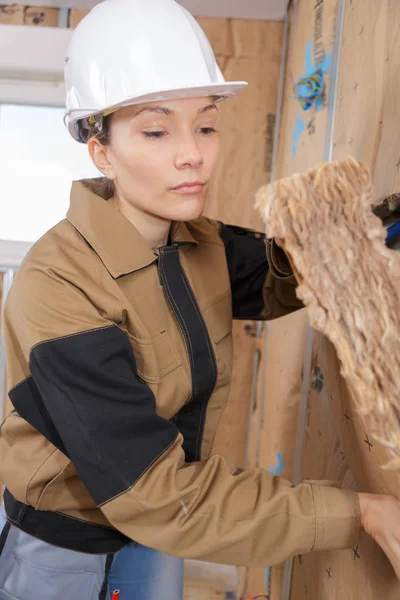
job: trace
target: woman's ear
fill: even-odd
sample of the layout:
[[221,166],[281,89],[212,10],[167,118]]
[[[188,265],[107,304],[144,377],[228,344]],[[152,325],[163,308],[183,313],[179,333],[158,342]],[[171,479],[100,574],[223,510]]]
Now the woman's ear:
[[88,141],[88,150],[91,158],[93,162],[99,171],[105,175],[109,180],[116,180],[116,175],[113,166],[109,159],[110,148],[101,144],[97,139],[93,138]]

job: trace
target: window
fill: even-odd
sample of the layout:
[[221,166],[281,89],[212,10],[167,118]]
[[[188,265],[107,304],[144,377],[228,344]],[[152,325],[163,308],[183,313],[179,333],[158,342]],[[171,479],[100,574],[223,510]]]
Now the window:
[[74,179],[100,176],[92,162],[86,146],[75,142],[69,135],[63,123],[63,108],[35,106],[1,104],[0,110],[0,240],[34,242],[59,221],[64,218],[68,208],[71,183]]

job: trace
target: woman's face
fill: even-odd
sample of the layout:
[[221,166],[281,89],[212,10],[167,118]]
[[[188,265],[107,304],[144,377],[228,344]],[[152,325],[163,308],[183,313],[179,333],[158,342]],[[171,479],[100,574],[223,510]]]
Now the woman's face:
[[126,107],[119,110],[112,116],[110,145],[104,149],[105,159],[108,163],[106,170],[100,169],[115,183],[117,199],[130,204],[136,209],[156,217],[168,220],[184,221],[198,218],[204,211],[209,182],[217,162],[220,148],[220,142],[217,127],[218,109],[211,97],[205,97],[154,102]]

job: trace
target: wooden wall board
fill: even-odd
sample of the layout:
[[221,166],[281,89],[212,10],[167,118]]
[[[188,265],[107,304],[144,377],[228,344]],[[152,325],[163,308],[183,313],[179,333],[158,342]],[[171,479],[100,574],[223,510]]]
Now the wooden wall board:
[[[233,81],[244,80],[249,82],[249,87],[237,96],[219,105],[220,115],[221,157],[211,185],[206,212],[207,216],[232,224],[263,230],[263,224],[253,205],[255,192],[263,184],[269,181],[272,165],[274,131],[284,24],[280,22],[271,22],[215,18],[198,18],[200,23],[211,43],[219,65],[226,79]],[[224,455],[240,468],[245,466],[249,432],[258,428],[259,413],[255,412],[249,422],[251,394],[253,389],[254,357],[263,341],[256,336],[257,325],[251,321],[237,321],[233,327],[234,360],[231,394],[216,437],[213,452]],[[250,586],[244,591],[257,593],[265,591],[263,569],[249,570],[247,579]],[[200,597],[198,592],[188,587],[186,593],[188,599],[194,600]],[[255,462],[254,454],[250,448],[249,465],[253,466]],[[215,588],[212,593],[221,593],[221,588]]]
[[[250,86],[236,97],[220,105],[221,115],[220,130],[222,145],[221,157],[210,192],[206,215],[228,223],[263,230],[263,225],[253,206],[254,193],[263,182],[269,181],[272,165],[274,131],[284,23],[231,20],[221,20],[199,19],[214,48],[219,65],[227,80],[246,80]],[[254,322],[236,322],[234,326],[234,348],[233,385],[229,403],[222,419],[213,451],[225,455],[241,468],[245,465],[249,429],[257,428],[258,412],[249,424],[250,400],[253,381],[254,358],[259,342],[256,336]],[[264,571],[260,569],[245,571],[241,569],[242,590],[251,593],[265,592]],[[254,458],[249,458],[249,465],[254,466]]]
[[[263,225],[253,206],[254,195],[260,184],[269,180],[272,157],[271,141],[273,137],[271,123],[275,118],[283,28],[283,23],[257,21],[203,18],[199,20],[215,51],[218,62],[227,80],[247,80],[250,84],[248,89],[220,105],[221,118],[219,127],[222,145],[221,157],[211,186],[206,212],[207,216],[229,223],[263,230]],[[251,332],[254,324],[250,322],[236,322],[234,326],[234,358],[232,390],[229,403],[222,420],[213,451],[222,453],[240,467],[244,465],[247,436],[247,426],[252,378],[253,357],[256,350],[256,341]]]
[[[322,335],[317,334],[314,349],[311,387],[308,399],[308,415],[304,449],[302,474],[306,478],[336,480],[349,490],[381,493],[399,490],[400,474],[395,472],[383,472],[380,467],[388,458],[387,451],[374,442],[364,421],[352,408],[353,404],[346,386],[339,373],[340,367],[334,348]],[[361,534],[359,544],[353,549],[336,552],[313,553],[295,559],[291,600],[350,600],[355,598],[395,600],[400,597],[400,585],[382,551],[368,535]],[[372,442],[372,448],[366,441]]]
[[220,160],[210,190],[209,201],[206,213],[212,218],[218,218],[230,223],[263,230],[263,223],[253,207],[253,198],[258,187],[269,180],[272,166],[273,141],[283,30],[283,23],[255,21],[223,20],[225,24],[217,27],[207,19],[201,19],[201,23],[212,44],[216,49],[217,60],[227,80],[236,81],[249,81],[249,87],[241,92],[237,96],[219,105],[221,115],[220,128],[222,146]]
[[226,595],[223,589],[215,587],[214,585],[203,581],[203,580],[190,579],[185,581],[184,589],[183,600],[226,600]]
[[[391,0],[383,0],[377,3],[372,0],[348,0],[346,4],[333,149],[333,159],[341,159],[351,154],[365,162],[370,168],[373,175],[373,197],[377,201],[399,190],[400,152],[397,133],[400,122],[400,107],[396,101],[400,83],[400,4]],[[305,439],[302,472],[303,478],[335,479],[347,488],[367,492],[400,494],[400,474],[381,470],[381,466],[389,460],[388,450],[373,440],[367,424],[352,408],[354,404],[345,384],[340,376],[340,367],[333,346],[319,334],[315,335],[313,371],[308,402],[308,424]],[[292,584],[292,600],[349,600],[354,598],[395,600],[400,597],[400,586],[388,561],[378,546],[366,535],[362,534],[357,548],[340,552],[312,554],[296,559]]]
[[[293,95],[293,81],[306,73],[311,64],[315,65],[332,55],[335,36],[337,0],[293,0],[288,15],[289,24],[287,56],[276,169],[276,178],[280,179],[323,162],[327,126],[329,117],[327,100],[330,88],[330,69],[326,74],[326,100],[322,108],[317,111],[313,108],[305,112]],[[300,311],[270,324],[266,354],[266,371],[264,397],[264,418],[260,448],[260,466],[267,468],[271,465],[277,465],[277,453],[281,454],[283,463],[282,476],[292,479],[294,453],[300,396],[307,324],[306,311]],[[282,566],[270,568],[270,584],[271,600],[279,600],[281,593]]]
[[[274,469],[278,473],[291,481],[293,470],[293,462],[302,379],[302,368],[305,344],[307,323],[307,315],[305,309],[269,323],[266,344],[264,348],[265,357],[264,376],[264,388],[260,393],[260,398],[263,405],[258,457],[258,465],[268,470]],[[279,599],[280,595],[282,574],[282,566],[278,565],[269,570],[270,592],[272,600]]]
[[297,411],[301,387],[301,376],[303,357],[301,350],[305,348],[306,312],[302,310],[270,323],[265,351],[266,355],[265,377],[266,385],[263,396],[263,408],[262,431],[259,449],[259,466],[266,469],[278,467],[278,454],[282,459],[282,468],[279,473],[290,480],[292,474],[293,458],[297,420]]
[[334,140],[334,158],[339,160],[351,154],[363,161],[372,169],[374,176],[373,199],[381,200],[394,192],[400,191],[400,147],[397,134],[400,127],[400,115],[398,99],[400,95],[399,57],[400,53],[400,4],[395,0],[386,0],[378,2],[371,0],[350,0],[347,5],[342,50],[342,64],[340,72],[339,89]]
[[[257,350],[259,354],[259,368],[256,398],[250,420],[249,464],[269,470],[273,469],[290,480],[292,474],[294,447],[296,435],[298,405],[300,393],[303,352],[305,340],[307,318],[305,310],[298,312],[268,323],[266,334],[258,338]],[[249,593],[253,595],[267,593],[266,576],[265,569],[250,569],[245,573],[241,572],[240,585]],[[281,565],[270,570],[271,592],[273,598],[279,598],[280,583],[282,574]]]
[[[314,69],[319,61],[332,56],[335,34],[337,0],[294,0],[291,7],[290,16],[290,24],[282,116],[279,140],[277,170],[277,179],[305,170],[322,162],[324,149],[328,114],[327,101],[319,111],[312,108],[305,112],[293,95],[293,82],[310,70],[310,65]],[[326,84],[326,98],[329,94],[330,76],[330,69],[325,76]],[[310,54],[307,59],[307,48]]]

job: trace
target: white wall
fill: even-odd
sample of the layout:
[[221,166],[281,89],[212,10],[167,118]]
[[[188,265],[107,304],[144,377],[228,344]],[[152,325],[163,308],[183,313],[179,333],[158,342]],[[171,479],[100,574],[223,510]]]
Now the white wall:
[[0,25],[0,103],[25,103],[63,106],[64,102],[63,68],[67,45],[72,34],[72,30],[53,28]]

